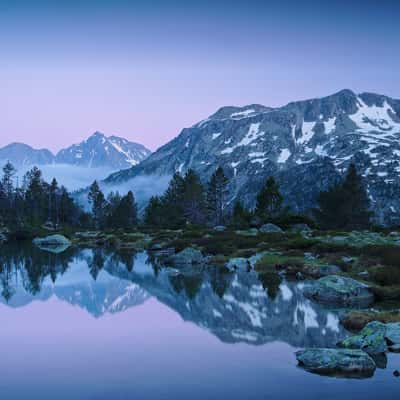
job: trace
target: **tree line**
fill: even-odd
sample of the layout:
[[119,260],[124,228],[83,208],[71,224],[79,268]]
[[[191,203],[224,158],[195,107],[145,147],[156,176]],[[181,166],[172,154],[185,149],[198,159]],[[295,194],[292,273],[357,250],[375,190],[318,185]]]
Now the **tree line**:
[[[140,218],[134,194],[130,190],[125,196],[113,191],[106,197],[96,180],[90,186],[87,198],[90,206],[90,213],[86,212],[76,204],[66,188],[58,185],[56,179],[46,183],[39,168],[34,167],[24,175],[21,186],[14,185],[16,169],[8,162],[3,168],[3,175],[0,181],[0,224],[14,227],[47,225],[56,228],[63,226],[103,229],[119,229],[130,230],[135,229],[140,225],[151,228],[170,229],[178,229],[190,225],[211,226],[228,225],[238,229],[245,229],[251,226],[259,226],[268,222],[277,222],[292,216],[289,208],[284,206],[284,200],[278,182],[272,176],[267,179],[258,192],[254,209],[248,209],[240,200],[231,205],[228,190],[229,180],[221,167],[217,168],[209,180],[204,185],[196,172],[190,168],[185,175],[175,172],[164,195],[151,197]],[[322,229],[364,229],[370,226],[372,216],[368,196],[361,177],[358,173],[355,166],[351,164],[343,180],[320,194],[316,200],[317,206],[312,212],[311,216]]]
[[0,225],[5,225],[14,229],[22,228],[28,226],[38,226],[44,224],[56,228],[59,226],[84,224],[88,217],[75,203],[65,187],[59,186],[55,178],[49,184],[43,179],[42,172],[35,166],[25,174],[22,180],[21,185],[15,184],[16,176],[16,168],[8,161],[2,169],[3,173],[0,183]]

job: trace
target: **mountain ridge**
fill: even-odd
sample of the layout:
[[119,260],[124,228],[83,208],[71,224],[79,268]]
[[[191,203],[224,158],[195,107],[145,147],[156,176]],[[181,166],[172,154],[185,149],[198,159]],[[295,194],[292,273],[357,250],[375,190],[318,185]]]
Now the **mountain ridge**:
[[137,164],[148,156],[152,152],[143,145],[115,135],[107,136],[103,133],[97,131],[81,142],[60,150],[55,154],[45,148],[37,149],[25,143],[15,142],[0,148],[0,161],[5,162],[9,160],[18,167],[34,165],[65,164],[90,168],[107,167],[117,170],[128,168]]
[[253,207],[257,191],[268,176],[273,175],[279,180],[287,204],[296,212],[304,212],[315,206],[315,199],[321,190],[325,190],[339,179],[350,163],[354,162],[365,180],[372,205],[379,223],[400,223],[397,211],[400,207],[400,180],[397,175],[400,170],[400,101],[384,95],[367,92],[357,94],[347,88],[326,97],[291,102],[281,107],[268,107],[254,104],[241,107],[228,106],[220,108],[212,115],[188,128],[184,128],[179,135],[161,147],[140,164],[129,169],[111,174],[103,183],[114,185],[128,181],[134,177],[150,175],[155,176],[170,175],[177,171],[183,173],[192,167],[205,183],[218,166],[222,166],[230,181],[228,203],[240,198],[248,207]]

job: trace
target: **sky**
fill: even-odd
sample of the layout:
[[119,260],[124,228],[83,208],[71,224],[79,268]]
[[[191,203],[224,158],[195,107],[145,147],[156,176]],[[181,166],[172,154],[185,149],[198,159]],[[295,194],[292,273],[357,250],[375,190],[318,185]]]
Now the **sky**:
[[400,98],[400,53],[398,49],[400,26],[398,20],[400,0],[359,0],[313,1],[308,0],[248,1],[176,1],[72,0],[45,1],[0,0],[0,146],[13,142],[24,142],[36,148],[48,148],[53,151],[81,141],[96,131],[118,135],[143,144],[154,150],[179,134],[182,128],[190,126],[212,114],[221,106],[259,103],[269,106],[283,105],[291,101],[328,95],[345,88],[359,92],[370,91]]

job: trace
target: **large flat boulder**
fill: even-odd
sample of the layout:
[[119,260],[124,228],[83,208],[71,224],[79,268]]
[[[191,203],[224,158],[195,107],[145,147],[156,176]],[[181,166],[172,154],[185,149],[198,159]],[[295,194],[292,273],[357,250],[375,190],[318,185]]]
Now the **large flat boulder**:
[[305,287],[304,292],[305,296],[316,301],[324,303],[346,305],[350,306],[353,305],[368,305],[374,301],[374,296],[369,286],[363,283],[353,279],[337,275],[331,275],[318,279],[317,281],[313,282]]
[[375,362],[373,360],[368,354],[360,350],[317,348],[311,348],[296,352],[296,358],[300,366],[310,372],[326,375],[349,377],[369,377],[373,375],[376,368]]

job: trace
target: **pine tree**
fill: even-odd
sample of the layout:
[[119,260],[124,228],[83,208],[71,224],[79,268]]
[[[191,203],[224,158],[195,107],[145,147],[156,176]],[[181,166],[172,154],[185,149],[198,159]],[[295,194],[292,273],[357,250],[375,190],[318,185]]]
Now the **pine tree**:
[[224,210],[226,203],[226,197],[227,191],[228,179],[225,175],[224,171],[222,167],[218,167],[211,177],[210,181],[208,185],[207,196],[207,208],[208,214],[210,221],[213,225],[222,225],[224,221]]
[[369,210],[370,203],[361,177],[357,172],[355,165],[351,163],[343,181],[335,185],[326,191],[320,193],[317,199],[318,208],[314,212],[316,218],[322,229],[340,229],[344,230],[363,229],[370,227],[371,212]]
[[53,226],[57,226],[59,222],[58,213],[58,183],[57,181],[54,177],[49,188],[49,219],[53,225]]
[[16,172],[16,170],[14,166],[8,161],[3,168],[3,174],[2,183],[3,189],[9,200],[10,200],[12,195],[13,189],[13,178]]
[[187,223],[197,225],[205,223],[205,202],[204,189],[198,176],[192,169],[189,169],[186,174],[184,180],[183,205],[183,212],[186,219]]
[[90,185],[88,196],[88,200],[92,207],[92,213],[96,228],[103,228],[105,223],[106,211],[107,203],[105,199],[104,195],[99,186],[96,180]]
[[128,192],[124,197],[122,200],[124,209],[125,209],[125,228],[130,229],[138,225],[138,209],[136,201],[132,191],[128,191]]
[[260,218],[263,223],[269,220],[278,216],[282,210],[282,206],[283,198],[279,190],[279,185],[271,175],[267,180],[257,196],[256,203],[255,214]]
[[25,175],[26,189],[25,193],[26,203],[26,213],[30,222],[34,225],[38,225],[44,222],[48,214],[48,198],[47,193],[48,185],[43,181],[42,174],[41,170],[35,166],[29,171]]
[[151,227],[162,227],[163,223],[163,212],[162,203],[161,199],[157,196],[151,197],[147,206],[145,209],[143,221],[144,225]]
[[183,201],[185,186],[185,182],[184,178],[177,171],[173,176],[165,193],[162,197],[162,205],[164,212],[164,221],[165,227],[172,228],[179,228],[183,226],[185,221],[184,216],[183,205]]
[[251,219],[251,212],[245,209],[241,202],[237,201],[234,206],[233,212],[232,215],[232,225],[236,228],[241,229],[245,229],[249,227]]

